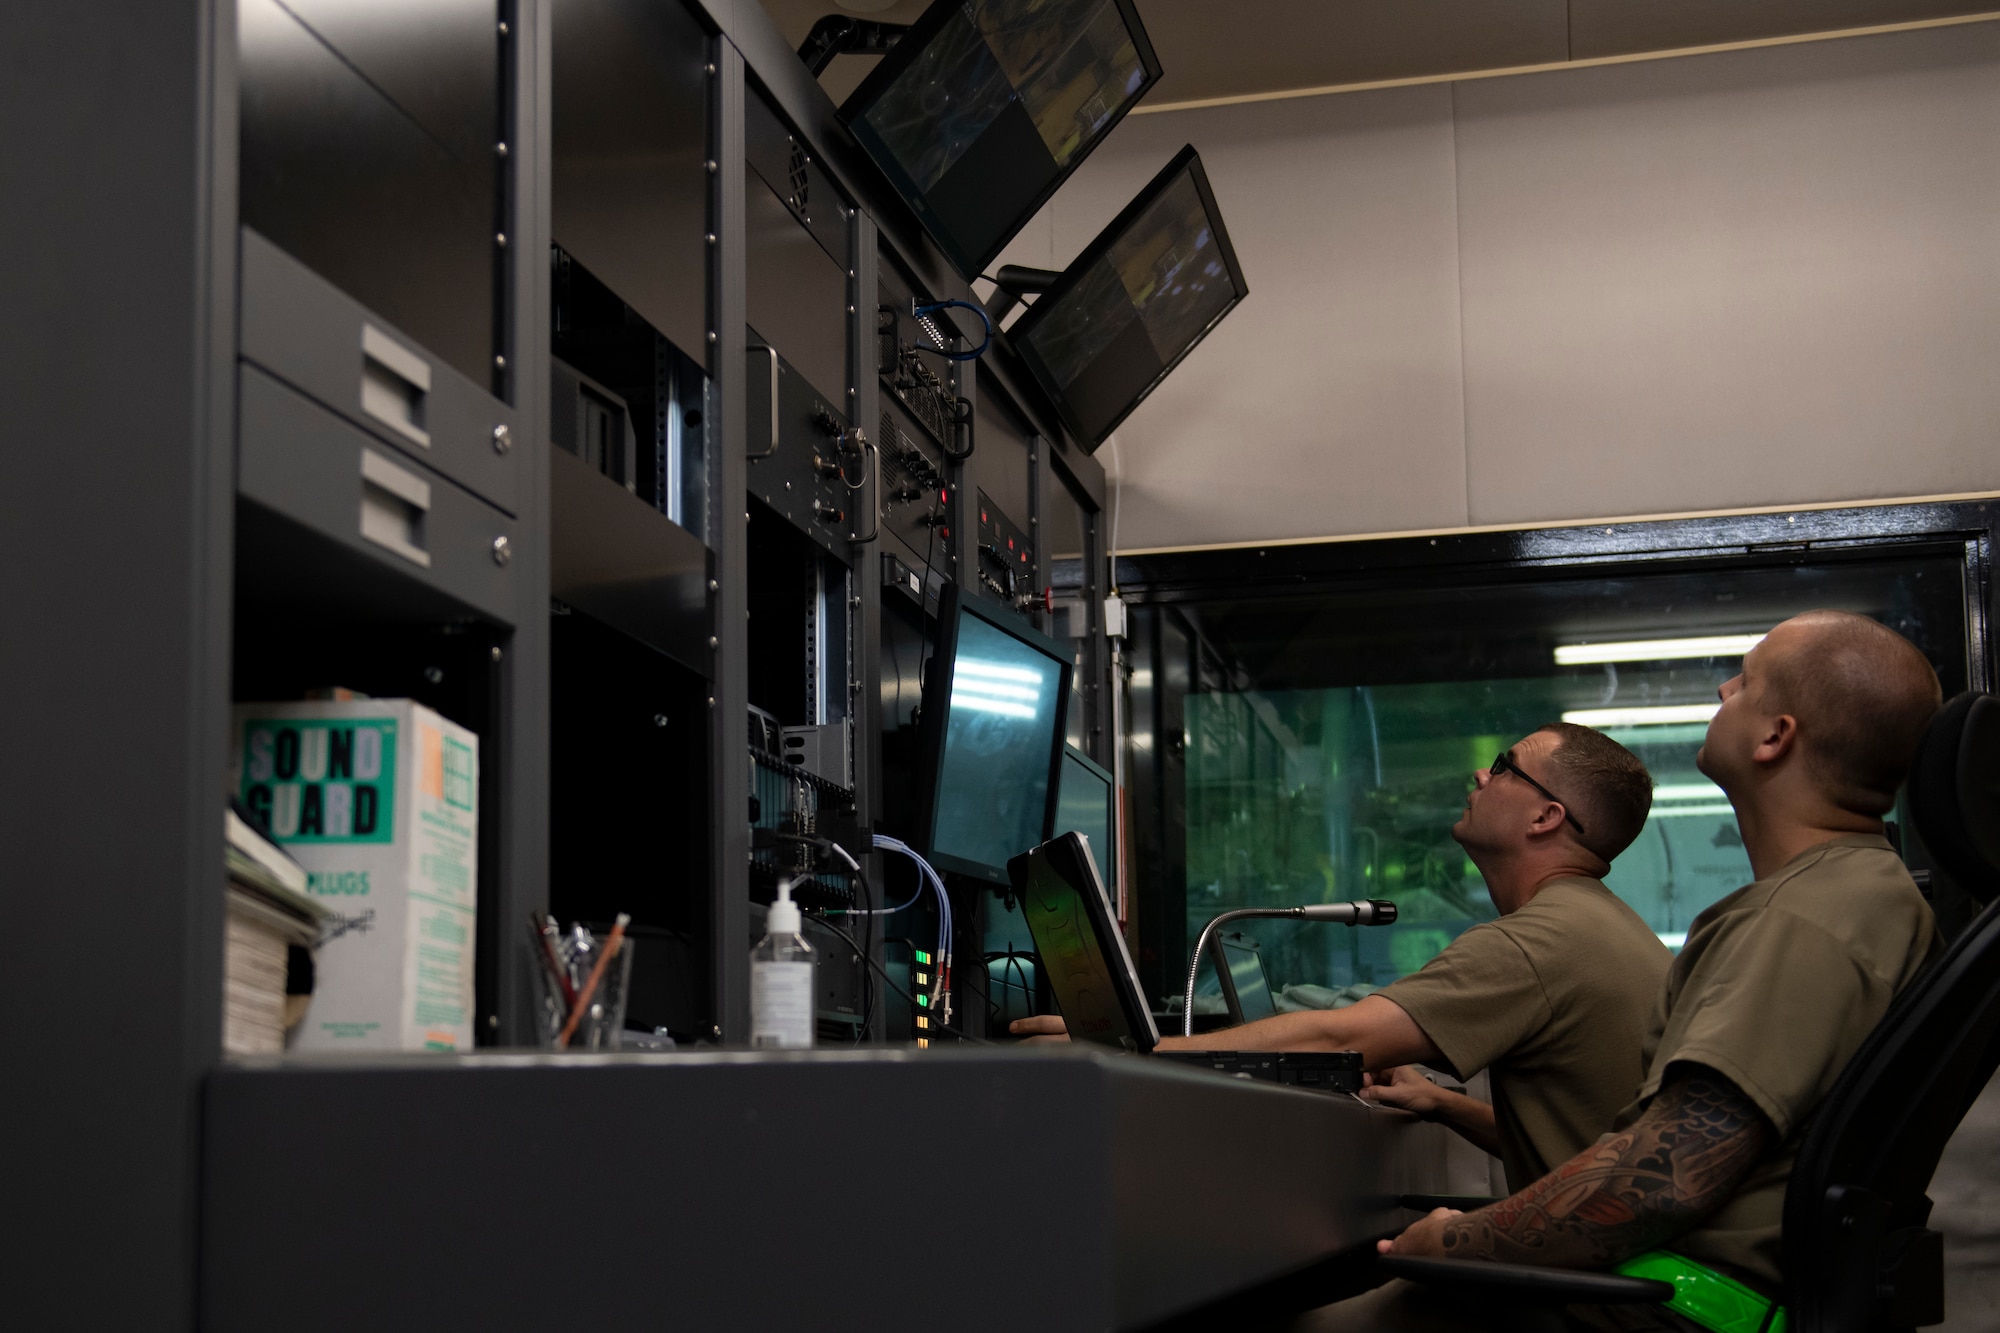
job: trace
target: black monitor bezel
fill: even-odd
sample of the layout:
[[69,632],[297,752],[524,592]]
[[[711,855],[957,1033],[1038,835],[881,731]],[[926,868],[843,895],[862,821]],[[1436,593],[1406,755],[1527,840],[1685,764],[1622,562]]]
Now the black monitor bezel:
[[[1115,781],[1111,773],[1099,765],[1085,752],[1066,742],[1063,748],[1063,760],[1075,759],[1094,777],[1101,779],[1105,786],[1107,803],[1106,816],[1107,835],[1112,843],[1108,865],[1100,865],[1100,872],[1108,871],[1106,883],[1114,885],[1118,882],[1117,869],[1118,858],[1117,793]],[[1061,788],[1058,784],[1056,810],[1061,810]],[[1049,832],[1052,837],[1056,832],[1052,818]],[[1093,859],[1097,860],[1097,852],[1093,849]]]
[[[1129,1041],[1099,1041],[1077,1034],[1074,1039],[1149,1054],[1159,1046],[1160,1033],[1148,1003],[1123,933],[1119,927],[1102,879],[1086,842],[1075,833],[1068,831],[1009,861],[1009,883],[1023,900],[1023,916],[1036,943],[1038,961],[1045,950],[1040,936],[1035,934],[1036,916],[1026,899],[1034,863],[1041,862],[1072,888],[1083,902],[1101,956],[1129,1034]],[[1059,862],[1070,859],[1089,881],[1080,885],[1059,870]],[[1060,1010],[1062,986],[1055,968],[1042,967]]]
[[[1068,430],[1088,454],[1095,451],[1248,294],[1249,289],[1197,149],[1186,144],[1067,267],[1060,276],[1006,331],[1007,342],[1049,396]],[[1029,336],[1044,314],[1079,284],[1083,276],[1183,172],[1190,173],[1212,228],[1217,249],[1235,290],[1235,296],[1094,439],[1077,419],[1062,386],[1029,341]]]
[[1072,687],[1074,667],[1069,647],[1031,627],[1007,605],[965,591],[956,583],[945,584],[938,612],[938,642],[924,673],[920,730],[924,780],[918,846],[936,870],[1003,887],[1010,883],[1006,863],[992,866],[936,850],[937,813],[950,713],[950,687],[958,652],[961,613],[971,615],[1056,661],[1060,669],[1052,742],[1049,752],[1047,798],[1037,841],[1049,839],[1060,793],[1061,766],[1066,745],[1066,712]]
[[[1134,0],[1112,0],[1132,37],[1146,77],[1139,88],[1112,116],[1092,143],[1061,168],[988,253],[974,256],[963,252],[934,220],[925,202],[906,193],[891,166],[878,160],[863,137],[855,134],[855,141],[883,174],[948,260],[968,283],[984,272],[1076,170],[1101,144],[1162,77],[1163,71]],[[854,123],[885,89],[913,65],[919,53],[940,33],[952,14],[963,8],[964,0],[935,0],[898,40],[841,105],[837,116],[852,134]]]

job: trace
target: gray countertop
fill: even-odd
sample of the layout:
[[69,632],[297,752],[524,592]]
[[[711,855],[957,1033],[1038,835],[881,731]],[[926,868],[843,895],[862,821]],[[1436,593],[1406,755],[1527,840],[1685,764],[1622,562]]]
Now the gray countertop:
[[1251,1083],[1144,1059],[1062,1047],[553,1056],[536,1053],[242,1063],[212,1074],[205,1091],[201,1326],[210,1330],[624,1328],[1090,1330],[1137,1328],[1281,1276],[1403,1225],[1398,1194],[1446,1190],[1447,1130],[1351,1098]]

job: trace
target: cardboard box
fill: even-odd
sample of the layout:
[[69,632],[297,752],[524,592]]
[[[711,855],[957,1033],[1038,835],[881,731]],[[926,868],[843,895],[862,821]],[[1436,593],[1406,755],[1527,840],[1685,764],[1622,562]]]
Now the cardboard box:
[[316,986],[306,1017],[292,1033],[291,1050],[456,1050],[472,1046],[477,867],[478,739],[474,734],[408,699],[238,705],[233,714],[240,796],[253,812],[268,818],[273,838],[309,872],[307,893],[334,912],[315,957]]

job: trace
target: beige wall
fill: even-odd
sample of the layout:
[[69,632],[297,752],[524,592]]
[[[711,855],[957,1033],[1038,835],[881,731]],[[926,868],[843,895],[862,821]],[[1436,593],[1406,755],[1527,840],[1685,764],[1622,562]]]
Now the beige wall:
[[1004,260],[1059,267],[1186,141],[1201,149],[1252,289],[1248,299],[1118,431],[1122,548],[1228,542],[2000,489],[2000,23],[1681,59],[1131,117],[1018,239]]

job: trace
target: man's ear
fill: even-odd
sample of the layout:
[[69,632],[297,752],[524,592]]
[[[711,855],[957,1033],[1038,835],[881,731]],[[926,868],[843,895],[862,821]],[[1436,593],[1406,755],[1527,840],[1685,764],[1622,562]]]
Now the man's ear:
[[1764,720],[1751,758],[1759,764],[1772,764],[1782,760],[1798,747],[1798,724],[1794,715],[1778,714]]
[[1545,800],[1539,808],[1529,827],[1530,834],[1537,836],[1559,832],[1566,822],[1565,808],[1559,803]]

